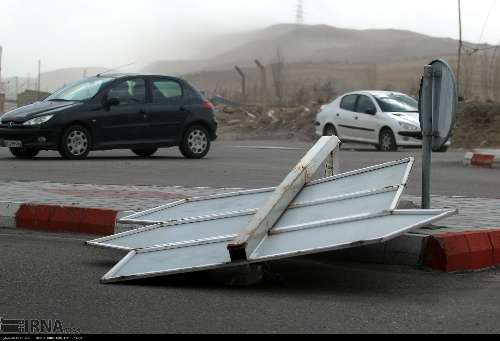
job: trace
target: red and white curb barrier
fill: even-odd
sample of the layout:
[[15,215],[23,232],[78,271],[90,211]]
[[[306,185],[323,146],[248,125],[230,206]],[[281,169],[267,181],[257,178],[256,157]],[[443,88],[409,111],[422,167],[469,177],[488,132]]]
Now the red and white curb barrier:
[[485,168],[500,168],[500,150],[475,150],[470,152],[465,155],[464,161],[464,165]]
[[423,266],[448,273],[481,270],[500,266],[500,229],[490,229],[471,232],[454,232],[431,235],[412,233],[403,236],[383,244],[345,250],[336,253],[345,259],[380,264],[391,264],[417,266]]
[[35,231],[73,233],[86,234],[104,236],[111,235],[117,232],[117,223],[118,211],[114,210],[87,208],[72,207],[32,204],[0,203],[0,227]]
[[481,231],[454,233],[447,233],[430,236],[426,241],[423,251],[423,264],[429,267],[440,270],[444,272],[460,272],[470,270],[479,270],[494,267],[500,265],[500,230],[481,230]]

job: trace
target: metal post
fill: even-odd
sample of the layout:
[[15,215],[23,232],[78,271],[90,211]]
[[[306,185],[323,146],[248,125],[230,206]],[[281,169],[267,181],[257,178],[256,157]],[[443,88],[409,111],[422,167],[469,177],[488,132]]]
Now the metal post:
[[424,75],[422,95],[423,99],[427,99],[423,101],[422,114],[422,123],[423,145],[422,168],[422,209],[431,209],[431,198],[430,194],[431,182],[432,143],[433,139],[432,133],[433,101],[433,67],[429,65],[424,68]]
[[325,176],[328,177],[332,177],[340,173],[339,159],[338,156],[338,151],[337,149],[331,153],[326,162],[325,167]]
[[241,79],[241,89],[242,97],[241,99],[242,105],[246,105],[247,96],[246,85],[246,76],[242,69],[240,67],[236,66],[235,67],[235,68],[238,74],[240,75]]
[[264,66],[259,60],[255,60],[256,65],[257,65],[260,70],[261,74],[261,94],[262,110],[262,114],[266,116],[268,108],[267,89],[267,77],[266,70]]
[[461,4],[461,0],[458,0],[458,5],[459,27],[459,45],[458,52],[457,73],[457,78],[458,96],[460,99],[461,95],[460,93],[461,87],[460,83],[461,79],[461,70],[463,45],[462,28],[462,15]]

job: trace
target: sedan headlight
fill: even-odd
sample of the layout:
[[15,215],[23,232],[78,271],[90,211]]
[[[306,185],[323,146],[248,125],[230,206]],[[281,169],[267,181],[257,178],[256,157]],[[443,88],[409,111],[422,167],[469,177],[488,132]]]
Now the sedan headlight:
[[413,125],[408,123],[400,122],[399,121],[399,126],[400,124],[401,128],[407,131],[419,131],[421,130],[419,126]]
[[54,115],[44,115],[46,116],[41,116],[30,120],[23,123],[23,126],[36,126],[41,125],[47,122],[52,119]]

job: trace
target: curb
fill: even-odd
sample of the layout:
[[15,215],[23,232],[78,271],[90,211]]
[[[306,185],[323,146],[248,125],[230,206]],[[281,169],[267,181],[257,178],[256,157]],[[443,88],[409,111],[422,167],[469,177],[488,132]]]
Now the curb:
[[444,272],[459,272],[486,269],[500,265],[500,230],[485,230],[481,231],[457,233],[448,233],[440,234],[428,237],[423,252],[423,256],[422,260],[424,265]]
[[454,232],[440,233],[435,235],[412,233],[405,235],[383,244],[350,249],[334,253],[344,259],[355,261],[381,264],[422,266],[447,273],[482,270],[500,266],[500,229],[490,229],[470,232]]
[[58,206],[24,203],[0,203],[0,227],[15,229],[22,229],[36,231],[85,234],[103,236],[114,234],[119,230],[117,224],[118,211],[103,209],[72,207]]
[[500,150],[475,150],[470,152],[465,155],[464,161],[464,165],[477,167],[484,168],[500,168]]

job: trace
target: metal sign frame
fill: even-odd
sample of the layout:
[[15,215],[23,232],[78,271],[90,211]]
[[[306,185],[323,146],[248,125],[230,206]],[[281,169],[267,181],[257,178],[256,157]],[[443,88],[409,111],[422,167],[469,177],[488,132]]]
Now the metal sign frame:
[[[262,255],[256,251],[245,261],[232,261],[227,251],[222,252],[227,244],[234,240],[234,235],[216,237],[201,241],[189,241],[167,245],[161,245],[148,248],[133,250],[102,278],[102,283],[113,283],[155,277],[188,273],[240,266],[246,264],[253,264],[297,257],[312,254],[328,252],[350,248],[371,245],[385,242],[412,230],[422,227],[455,214],[454,210],[403,210],[399,211],[386,211],[317,222],[278,229],[271,232],[270,237],[283,236],[306,230],[320,229],[325,227],[358,222],[364,222],[368,227],[371,220],[382,218],[389,218],[401,216],[417,215],[423,218],[408,226],[404,226],[395,231],[378,238],[361,240],[350,243],[343,243],[327,242],[322,246],[316,248],[312,247],[285,252],[270,253]],[[221,254],[215,258],[219,261],[213,261],[207,256],[206,261],[195,266],[189,267],[180,267],[167,270],[162,270],[124,275],[119,273],[138,257],[160,255],[167,260],[165,253],[180,251],[192,252],[192,248],[201,245],[212,248],[208,250],[207,255],[216,250]],[[170,254],[170,259],[175,256]]]
[[[184,228],[194,224],[200,226],[200,230],[204,229],[202,226],[209,222],[217,222],[220,226],[228,224],[227,220],[231,220],[241,217],[252,217],[257,213],[258,209],[230,213],[225,215],[217,215],[202,217],[195,217],[189,218],[179,221],[174,221],[167,223],[162,223],[125,232],[111,236],[100,238],[86,243],[89,245],[104,248],[108,248],[128,251],[139,248],[156,247],[164,245],[177,244],[171,240],[167,243],[162,244],[159,239],[155,245],[139,245],[137,244],[133,247],[127,247],[117,242],[118,240],[128,238],[140,234],[155,232],[162,230],[166,232],[171,231],[175,228]],[[358,199],[370,197],[377,198],[381,195],[393,193],[391,199],[387,206],[383,206],[380,210],[396,210],[401,196],[405,187],[403,184],[398,186],[392,186],[379,189],[322,198],[317,200],[292,203],[283,217],[286,218],[288,213],[292,213],[295,210],[321,205],[341,203]],[[202,234],[193,237],[186,231],[183,236],[183,240],[177,242],[211,240],[220,236],[232,236],[235,240],[244,227],[236,229],[231,233],[220,232],[216,229],[209,230],[203,237],[198,237]],[[282,228],[278,226],[275,228]]]
[[[178,202],[126,218],[131,221],[152,219],[150,214],[160,213],[161,223],[88,242],[87,245],[128,251],[128,255],[104,276],[102,283],[109,283],[160,276],[245,265],[384,242],[404,233],[444,218],[457,212],[450,210],[396,210],[410,174],[415,159],[410,158],[343,174],[313,182],[312,178],[327,158],[340,147],[338,137],[324,137],[313,147],[277,188],[234,193]],[[262,196],[257,200],[244,200],[257,193]],[[197,213],[193,215],[182,215],[187,212]],[[234,204],[226,209],[227,202]],[[252,204],[240,205],[248,201]]]

